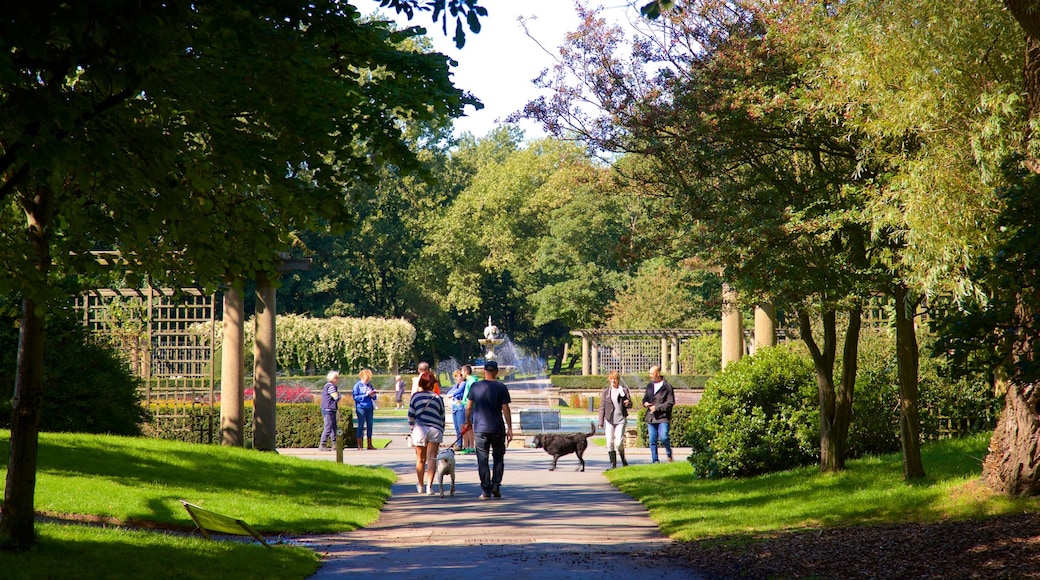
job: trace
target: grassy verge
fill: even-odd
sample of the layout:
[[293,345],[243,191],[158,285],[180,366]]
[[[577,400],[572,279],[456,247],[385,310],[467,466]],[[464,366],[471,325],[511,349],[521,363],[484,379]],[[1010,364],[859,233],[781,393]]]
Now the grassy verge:
[[225,541],[209,541],[197,536],[190,537],[154,532],[69,524],[41,523],[36,528],[39,541],[29,552],[15,554],[0,551],[0,567],[3,577],[12,580],[33,580],[43,578],[74,578],[81,580],[120,578],[162,578],[201,579],[223,578],[268,579],[272,578],[301,579],[314,574],[320,565],[317,554],[304,548],[281,545],[269,549],[259,545]]
[[1040,511],[1040,499],[1014,500],[989,492],[977,482],[989,435],[984,434],[969,438],[945,441],[924,446],[923,458],[928,478],[911,483],[903,482],[901,456],[897,454],[849,461],[845,473],[823,474],[813,467],[743,479],[701,480],[693,478],[691,467],[682,460],[672,464],[640,465],[607,472],[608,479],[622,491],[643,503],[664,533],[677,540],[694,540],[717,537],[824,527],[899,522],[930,522],[948,519],[964,519],[1004,514]]
[[[147,525],[187,532],[195,528],[179,500],[186,500],[216,512],[242,519],[266,536],[348,531],[374,523],[396,477],[390,469],[353,466],[326,461],[311,461],[236,448],[195,445],[145,438],[41,433],[34,509],[61,519],[102,519],[108,527],[48,523],[38,525],[39,545],[27,554],[0,553],[0,570],[25,572],[24,577],[66,577],[65,566],[74,566],[79,578],[136,577],[217,577],[222,569],[230,577],[303,578],[317,570],[317,556],[308,550],[283,544],[270,551],[262,546],[233,542],[211,542],[175,533],[127,531],[119,525]],[[10,432],[0,430],[0,455],[9,456]],[[6,482],[6,463],[0,470]]]

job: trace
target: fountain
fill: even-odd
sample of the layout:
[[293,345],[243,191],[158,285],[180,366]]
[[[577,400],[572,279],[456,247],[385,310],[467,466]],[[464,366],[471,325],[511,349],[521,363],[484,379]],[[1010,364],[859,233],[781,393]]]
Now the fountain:
[[[484,330],[484,339],[478,339],[478,343],[485,348],[484,360],[487,361],[495,360],[499,368],[498,377],[501,381],[513,373],[516,369],[516,365],[507,364],[503,364],[497,361],[494,349],[504,343],[505,339],[501,337],[498,327],[493,324],[490,315],[488,318],[488,325]],[[473,369],[479,371],[483,370],[483,365],[476,365]]]
[[[510,383],[511,396],[515,405],[523,404],[524,408],[514,411],[514,423],[520,426],[519,435],[556,430],[561,429],[560,411],[552,408],[543,384],[536,380],[520,379]],[[484,330],[484,338],[477,340],[485,350],[484,361],[494,360],[498,364],[500,381],[511,375],[517,368],[517,364],[504,364],[498,361],[495,349],[507,341],[489,316],[487,326]],[[514,359],[510,363],[521,362],[514,348],[510,351]],[[482,370],[483,366],[476,365],[473,369]],[[523,441],[522,436],[517,442]]]

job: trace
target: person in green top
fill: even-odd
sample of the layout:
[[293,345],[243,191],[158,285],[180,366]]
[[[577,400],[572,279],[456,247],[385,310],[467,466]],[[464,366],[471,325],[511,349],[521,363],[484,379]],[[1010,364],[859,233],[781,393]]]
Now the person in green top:
[[[463,408],[468,404],[470,389],[475,382],[479,381],[473,373],[471,365],[465,364],[460,369],[463,374],[463,378],[465,384],[462,401],[461,401]],[[465,454],[470,454],[474,452],[475,441],[473,431],[470,430],[462,434],[462,448],[460,453]]]

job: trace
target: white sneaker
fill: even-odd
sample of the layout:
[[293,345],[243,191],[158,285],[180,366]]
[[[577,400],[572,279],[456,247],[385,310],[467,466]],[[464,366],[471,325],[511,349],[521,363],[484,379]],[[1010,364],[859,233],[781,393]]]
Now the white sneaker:
[[433,485],[428,485],[426,488],[426,495],[433,495],[434,493],[432,486]]
[[423,488],[422,484],[418,484],[417,482],[416,487],[417,493],[422,494],[423,492]]

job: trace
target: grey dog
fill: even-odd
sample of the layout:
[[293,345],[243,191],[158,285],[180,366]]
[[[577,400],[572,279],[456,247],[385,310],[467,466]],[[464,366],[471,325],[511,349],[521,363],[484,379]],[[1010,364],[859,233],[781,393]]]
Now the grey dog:
[[456,460],[454,450],[449,447],[441,450],[438,454],[436,460],[436,471],[434,477],[439,486],[440,497],[444,498],[444,487],[443,480],[445,475],[450,475],[451,482],[450,485],[450,495],[454,496],[455,491],[456,467]]

